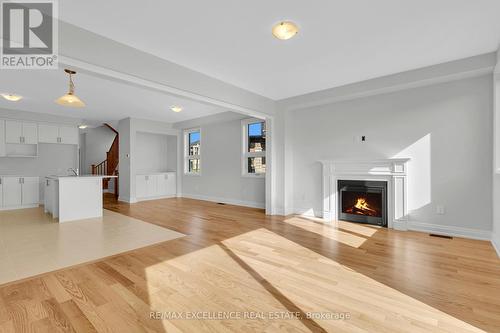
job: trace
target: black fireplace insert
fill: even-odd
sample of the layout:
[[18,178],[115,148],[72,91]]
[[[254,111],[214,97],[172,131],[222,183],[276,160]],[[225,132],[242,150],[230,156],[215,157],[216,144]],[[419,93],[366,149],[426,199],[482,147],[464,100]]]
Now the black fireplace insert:
[[377,225],[387,227],[387,181],[339,180],[338,181],[338,187],[339,201],[338,199],[339,219],[342,220]]

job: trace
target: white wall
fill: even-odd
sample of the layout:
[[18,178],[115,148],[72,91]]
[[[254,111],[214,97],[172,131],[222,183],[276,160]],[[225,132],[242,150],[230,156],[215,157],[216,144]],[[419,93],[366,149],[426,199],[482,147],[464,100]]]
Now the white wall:
[[494,162],[493,183],[493,226],[492,243],[500,257],[500,48],[497,54],[498,58],[493,80],[494,88],[494,129],[494,149],[493,153],[495,164]]
[[84,155],[85,157],[84,170],[81,170],[81,174],[90,174],[92,164],[96,165],[104,161],[107,157],[107,153],[111,147],[111,146],[116,135],[114,132],[105,126],[98,126],[100,127],[86,129],[85,134],[85,145],[80,148],[85,149]]
[[[170,136],[159,134],[141,132],[137,132],[136,138],[137,142],[137,164],[136,169],[138,174],[145,173],[172,171],[176,171],[175,164],[177,159],[175,157],[176,147],[175,136],[173,141]],[[170,163],[170,167],[175,166],[169,170],[169,158],[173,154],[169,154],[169,150],[174,149],[174,161]],[[169,145],[172,140],[174,143]]]
[[[485,76],[347,101],[293,112],[291,122],[293,153],[294,208],[296,212],[321,213],[321,169],[318,160],[412,157],[409,167],[409,198],[410,220],[445,226],[453,226],[481,230],[491,230],[492,226],[492,81],[491,74]],[[356,135],[366,135],[367,143],[356,143],[352,138]],[[436,204],[445,206],[446,215],[436,215]]]
[[182,196],[257,207],[265,207],[265,178],[242,177],[241,157],[242,151],[242,138],[241,121],[245,116],[233,113],[225,113],[217,115],[183,123],[179,127],[186,128],[201,127],[201,147],[202,155],[200,176],[182,175]]

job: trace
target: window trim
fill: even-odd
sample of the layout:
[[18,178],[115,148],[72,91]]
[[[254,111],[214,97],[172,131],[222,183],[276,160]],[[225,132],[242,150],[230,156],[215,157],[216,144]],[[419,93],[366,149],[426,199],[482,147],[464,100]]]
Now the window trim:
[[[241,120],[242,134],[242,150],[241,159],[242,173],[242,177],[257,178],[265,178],[267,172],[261,173],[248,173],[248,158],[253,157],[266,157],[267,146],[265,151],[259,152],[248,152],[248,125],[255,123],[266,123],[266,119],[253,118],[249,118]],[[267,157],[266,162],[267,164]],[[267,125],[266,128],[267,131]],[[267,136],[266,139],[267,142]]]
[[[184,138],[184,175],[191,176],[201,176],[202,170],[202,160],[201,156],[202,146],[202,133],[201,128],[191,128],[189,129],[185,129],[183,134]],[[189,135],[196,132],[200,132],[200,153],[195,155],[189,155]],[[199,159],[199,166],[200,172],[195,172],[189,171],[189,161],[195,159]]]

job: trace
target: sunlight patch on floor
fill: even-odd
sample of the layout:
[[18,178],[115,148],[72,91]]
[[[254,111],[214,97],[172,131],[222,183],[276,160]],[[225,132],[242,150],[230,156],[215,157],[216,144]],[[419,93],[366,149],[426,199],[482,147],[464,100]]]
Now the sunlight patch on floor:
[[[377,230],[370,228],[364,228],[361,226],[357,227],[352,227],[347,224],[348,223],[342,224],[342,230],[333,224],[326,224],[318,222],[313,222],[301,217],[291,217],[284,220],[284,222],[291,225],[322,236],[323,237],[327,238],[352,247],[358,248],[368,239],[362,236],[371,237]],[[352,233],[362,234],[360,235],[356,235]]]
[[[149,303],[152,310],[169,314],[173,312],[178,312],[185,316],[191,315],[203,312],[236,312],[240,313],[249,312],[287,312],[286,308],[279,302],[248,272],[237,264],[232,257],[218,245],[213,245],[202,249],[154,264],[145,268],[145,272],[149,294]],[[258,320],[200,320],[164,319],[162,323],[166,331],[171,331],[173,327],[182,331],[226,331],[229,326],[235,331],[277,331],[282,330],[308,332],[307,328],[298,320],[288,320],[281,322],[269,322]],[[271,329],[276,324],[276,330]]]
[[344,329],[355,331],[364,330],[373,332],[380,331],[399,331],[403,328],[407,331],[426,332],[484,332],[479,329],[372,279],[296,243],[265,229],[258,229],[221,242],[245,263],[305,312],[348,312],[352,315],[350,320],[318,320],[319,324],[326,329],[334,331]]

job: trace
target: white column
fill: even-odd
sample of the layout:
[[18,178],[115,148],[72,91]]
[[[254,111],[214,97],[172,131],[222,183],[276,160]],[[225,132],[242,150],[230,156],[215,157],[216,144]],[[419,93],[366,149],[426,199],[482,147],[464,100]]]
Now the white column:
[[335,189],[331,187],[334,187],[332,176],[333,178],[333,164],[326,162],[322,162],[323,186],[322,184],[323,192],[322,190],[323,196],[323,209],[322,216],[324,220],[329,222],[336,219],[335,209],[334,204],[335,206]]

